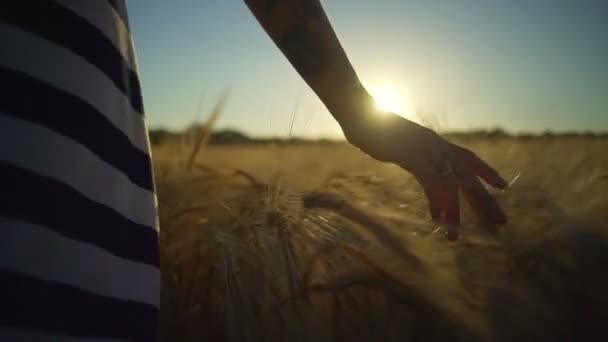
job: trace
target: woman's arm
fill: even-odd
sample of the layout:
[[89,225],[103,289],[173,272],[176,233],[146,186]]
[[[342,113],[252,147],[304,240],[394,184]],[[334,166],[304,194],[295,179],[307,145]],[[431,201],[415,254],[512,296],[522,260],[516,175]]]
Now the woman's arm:
[[[395,153],[394,148],[404,149],[398,145],[409,144],[411,149],[420,144],[419,131],[435,134],[413,122],[394,115],[384,115],[382,120],[375,114],[377,110],[370,94],[365,90],[340,43],[325,13],[319,0],[244,0],[250,9],[268,35],[287,58],[292,65],[317,95],[340,125],[347,140],[352,144],[371,156],[381,161],[396,163],[411,171],[401,163],[400,153]],[[396,144],[401,139],[394,136],[405,137],[408,142]]]

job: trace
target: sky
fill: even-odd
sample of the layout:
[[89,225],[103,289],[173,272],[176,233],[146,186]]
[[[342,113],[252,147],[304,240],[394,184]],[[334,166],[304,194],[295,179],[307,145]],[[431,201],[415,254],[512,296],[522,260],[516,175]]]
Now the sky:
[[[343,46],[361,81],[372,92],[387,89],[395,93],[403,116],[418,122],[434,122],[433,127],[441,130],[488,129],[499,127],[512,132],[527,132],[579,130],[608,130],[608,1],[513,0],[327,0],[322,3]],[[310,137],[340,138],[343,134],[335,120],[262,30],[242,0],[127,0],[130,25],[138,57],[144,102],[150,128],[182,129],[196,120],[204,119],[224,91],[229,90],[229,98],[216,127],[237,129],[254,136],[288,136],[293,119],[293,134]]]

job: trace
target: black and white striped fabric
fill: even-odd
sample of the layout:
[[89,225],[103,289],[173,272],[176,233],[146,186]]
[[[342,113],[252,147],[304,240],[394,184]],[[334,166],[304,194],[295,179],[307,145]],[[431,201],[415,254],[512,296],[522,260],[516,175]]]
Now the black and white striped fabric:
[[0,95],[0,303],[0,341],[151,341],[157,339],[160,281],[156,198],[136,58],[129,29],[125,4],[122,0],[19,0],[2,2],[0,6],[0,77],[2,88]]

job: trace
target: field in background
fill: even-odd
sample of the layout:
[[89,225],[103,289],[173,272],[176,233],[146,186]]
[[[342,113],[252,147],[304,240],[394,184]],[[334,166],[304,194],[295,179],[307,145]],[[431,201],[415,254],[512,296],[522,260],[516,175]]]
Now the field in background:
[[538,139],[469,139],[461,142],[497,168],[508,180],[521,172],[521,176],[507,192],[494,192],[509,217],[508,225],[496,229],[477,224],[465,204],[460,241],[448,242],[443,228],[431,224],[421,189],[409,174],[392,165],[380,163],[345,144],[204,146],[189,170],[187,162],[192,146],[164,143],[153,147],[160,213],[162,273],[162,338],[167,341],[434,341],[559,341],[608,340],[604,326],[608,319],[608,277],[605,270],[608,263],[608,139],[574,137]]

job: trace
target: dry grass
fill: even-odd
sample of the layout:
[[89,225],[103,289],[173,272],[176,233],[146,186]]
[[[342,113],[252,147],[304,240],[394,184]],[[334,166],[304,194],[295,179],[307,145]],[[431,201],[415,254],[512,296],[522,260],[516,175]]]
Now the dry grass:
[[259,146],[207,147],[193,162],[191,172],[186,167],[191,147],[164,145],[153,148],[160,208],[162,273],[162,338],[167,341],[394,341],[538,341],[605,340],[608,336],[601,325],[607,320],[608,280],[604,270],[608,261],[606,222],[608,218],[608,141],[584,139],[471,141],[466,144],[510,178],[521,172],[521,176],[510,191],[496,194],[509,216],[509,224],[495,232],[477,224],[468,210],[464,215],[461,239],[455,243],[445,240],[445,230],[430,224],[422,192],[411,176],[394,166],[377,162],[348,146]]

